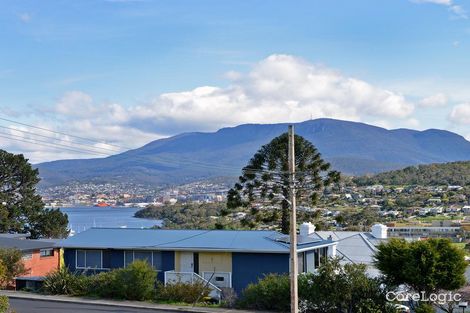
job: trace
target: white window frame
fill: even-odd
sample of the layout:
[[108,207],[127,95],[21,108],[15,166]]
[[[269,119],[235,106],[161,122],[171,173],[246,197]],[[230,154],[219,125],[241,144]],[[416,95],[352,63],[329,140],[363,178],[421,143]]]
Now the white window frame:
[[[218,273],[223,274],[229,274],[229,287],[227,288],[232,288],[232,272],[216,271],[202,271],[202,278],[206,279],[205,276],[206,273],[210,274],[214,273],[214,275],[215,277]],[[211,283],[215,285],[212,281]]]
[[[150,264],[153,268],[154,261],[153,252],[155,251],[149,250],[124,250],[124,267],[127,267],[126,262],[126,254],[130,251],[132,251],[132,264],[135,260],[135,251],[141,252],[140,251],[146,252],[150,252],[151,256],[151,264]],[[139,260],[141,260],[140,258]]]
[[[102,270],[109,270],[109,268],[104,268],[103,265],[103,250],[93,249],[76,249],[75,252],[75,268],[78,269],[83,269]],[[99,251],[100,253],[100,267],[86,267],[87,263],[86,261],[87,251]],[[85,254],[85,267],[78,266],[77,260],[78,256],[78,251],[83,251]]]
[[[44,249],[40,249],[39,255],[41,259],[42,258],[53,257],[54,255],[54,249],[52,248],[46,248]],[[50,251],[52,252],[51,255],[42,255],[40,254],[44,251]]]
[[22,254],[22,260],[32,260],[33,256],[33,252],[26,252]]
[[[155,250],[123,250],[123,266],[124,268],[127,267],[126,262],[126,254],[131,251],[132,251],[132,264],[135,260],[135,251],[141,252],[139,251],[150,252],[151,254],[151,264],[150,264],[152,267],[156,272],[160,272],[164,270],[160,269],[155,269],[154,266],[154,253],[157,252],[161,254],[162,252],[163,251]],[[162,265],[163,263],[163,258],[162,260]]]

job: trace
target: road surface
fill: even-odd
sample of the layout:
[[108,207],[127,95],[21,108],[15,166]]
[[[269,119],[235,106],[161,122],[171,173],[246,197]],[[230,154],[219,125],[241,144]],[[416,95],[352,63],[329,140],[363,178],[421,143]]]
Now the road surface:
[[167,312],[162,310],[142,309],[100,305],[88,304],[82,304],[66,302],[61,302],[37,300],[10,298],[10,306],[18,313],[80,313],[84,312],[89,313],[150,313],[162,313]]

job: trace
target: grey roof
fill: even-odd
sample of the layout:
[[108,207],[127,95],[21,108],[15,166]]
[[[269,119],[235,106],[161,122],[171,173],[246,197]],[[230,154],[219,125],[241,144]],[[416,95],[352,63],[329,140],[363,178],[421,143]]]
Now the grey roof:
[[38,240],[24,239],[9,238],[5,237],[0,237],[0,248],[14,248],[23,251],[28,251],[48,248],[52,248],[56,245],[55,244],[54,242]]
[[367,232],[339,231],[318,231],[312,236],[315,238],[320,238],[324,239],[329,237],[338,242],[337,249],[338,256],[343,257],[346,262],[359,263],[365,264],[373,268],[373,256],[377,250],[376,246],[383,242],[386,242],[387,239],[380,239],[376,238]]
[[30,233],[0,233],[0,238],[10,238],[25,239],[30,236]]
[[[285,240],[286,236],[274,231],[251,231],[229,230],[174,230],[118,228],[91,228],[60,242],[59,245],[65,248],[128,249],[177,250],[212,251],[251,252],[268,253],[289,253],[289,244]],[[322,245],[333,244],[333,241],[322,240],[318,238],[312,238],[309,244],[309,248],[313,248]]]

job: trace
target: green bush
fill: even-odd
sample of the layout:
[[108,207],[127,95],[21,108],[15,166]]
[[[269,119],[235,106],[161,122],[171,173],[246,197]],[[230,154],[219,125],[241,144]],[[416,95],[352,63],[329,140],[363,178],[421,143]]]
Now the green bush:
[[78,280],[77,276],[70,272],[68,268],[64,267],[56,270],[46,275],[45,279],[43,283],[43,288],[46,293],[52,294],[67,295],[71,295],[75,294],[75,290],[77,286],[77,282]]
[[2,270],[3,272],[0,278],[0,287],[4,288],[13,282],[15,277],[20,276],[27,273],[27,271],[22,260],[22,254],[19,250],[12,248],[0,248],[0,260],[2,264]]
[[153,298],[155,289],[156,272],[146,261],[136,261],[124,268],[89,276],[83,275],[76,275],[72,273],[65,267],[57,270],[47,275],[43,285],[44,291],[51,294],[61,294],[79,296],[94,296],[108,298],[114,298],[130,300],[148,300]]
[[288,311],[290,307],[290,283],[288,275],[270,274],[259,280],[257,284],[249,284],[242,294],[241,300],[239,302],[239,306],[242,308],[260,310]]
[[208,296],[210,292],[210,288],[205,285],[205,284],[197,282],[192,284],[188,283],[182,283],[180,282],[178,283],[169,284],[165,285],[159,284],[157,288],[156,299],[160,301],[177,302],[194,303],[199,300],[199,301],[203,301]]
[[125,268],[115,270],[113,274],[115,276],[111,280],[114,284],[111,289],[116,292],[116,297],[129,300],[151,300],[154,296],[156,280],[156,272],[148,262],[139,260],[134,262]]
[[116,270],[108,272],[103,272],[90,277],[93,277],[89,282],[87,289],[87,295],[89,296],[105,298],[123,298],[119,295],[122,293],[115,289],[119,288],[118,284],[116,281]]
[[432,305],[425,303],[421,303],[417,308],[416,306],[415,313],[432,313],[436,312]]
[[4,313],[8,312],[10,306],[9,304],[9,300],[7,296],[0,295],[0,313]]
[[[395,312],[386,301],[385,295],[387,291],[378,279],[367,277],[365,265],[351,264],[342,265],[339,259],[324,260],[315,273],[301,274],[298,279],[299,293],[299,306],[303,312],[328,313],[376,313]],[[288,275],[282,275],[270,274],[261,279],[255,284],[250,284],[243,292],[238,304],[241,308],[284,312],[289,311],[290,303],[290,281]]]

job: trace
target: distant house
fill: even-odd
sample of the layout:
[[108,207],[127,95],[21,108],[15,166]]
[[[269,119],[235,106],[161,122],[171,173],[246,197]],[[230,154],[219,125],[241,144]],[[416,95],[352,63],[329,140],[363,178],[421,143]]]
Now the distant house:
[[[158,279],[166,283],[176,280],[191,281],[209,281],[214,288],[233,288],[238,294],[249,284],[270,273],[289,273],[289,241],[287,236],[274,231],[197,230],[170,230],[103,228],[92,228],[60,242],[64,250],[64,263],[71,271],[101,272],[124,267],[136,260],[147,260],[158,272]],[[304,236],[299,236],[298,250],[299,256],[299,272],[310,272],[319,266],[322,258],[336,255],[336,242],[328,239],[313,238],[307,237],[308,229],[303,228]]]
[[389,237],[396,237],[414,239],[437,238],[447,238],[451,239],[455,241],[460,241],[460,236],[462,231],[462,227],[438,226],[401,226],[399,227],[388,227],[388,233]]
[[26,287],[30,283],[36,281],[50,272],[59,268],[60,264],[60,249],[55,246],[55,242],[50,240],[37,240],[25,239],[24,237],[7,234],[2,234],[0,237],[0,248],[12,248],[20,250],[23,256],[22,259],[27,272],[19,277],[16,278],[16,288]]
[[310,235],[313,238],[324,239],[328,238],[337,242],[337,256],[341,258],[343,263],[347,263],[362,264],[366,265],[367,273],[372,276],[375,277],[379,275],[379,271],[375,267],[373,263],[374,259],[373,258],[379,244],[387,242],[388,238],[387,232],[388,228],[387,226],[381,224],[377,224],[372,226],[371,232],[343,231],[317,231]]

